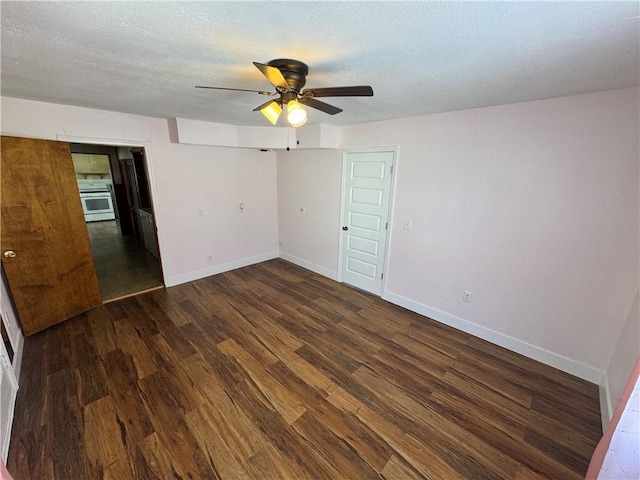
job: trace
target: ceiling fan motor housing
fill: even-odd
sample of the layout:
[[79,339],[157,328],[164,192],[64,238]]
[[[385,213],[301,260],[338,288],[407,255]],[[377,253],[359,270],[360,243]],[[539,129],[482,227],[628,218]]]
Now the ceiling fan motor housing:
[[[303,88],[306,83],[306,77],[308,74],[308,66],[302,62],[292,59],[276,59],[269,61],[267,65],[278,68],[289,85],[291,90],[297,94]],[[289,97],[286,92],[279,92],[283,94],[283,103],[297,99],[295,94]]]

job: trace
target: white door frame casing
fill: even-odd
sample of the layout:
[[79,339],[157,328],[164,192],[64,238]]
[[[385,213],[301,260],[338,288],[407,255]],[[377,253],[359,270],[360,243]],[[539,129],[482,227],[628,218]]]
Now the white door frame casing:
[[[4,342],[0,342],[0,412],[0,417],[3,421],[0,425],[0,453],[1,461],[6,462],[7,460],[11,437],[12,426],[15,414],[15,408],[17,397],[17,392],[19,387],[18,382],[15,376],[14,368],[4,344]],[[9,392],[8,397],[2,395],[5,391]],[[14,359],[18,352],[14,351]]]
[[[388,279],[386,273],[388,269],[390,244],[392,237],[392,231],[396,182],[398,167],[398,147],[372,147],[370,148],[355,148],[343,149],[341,188],[340,213],[340,228],[345,225],[344,206],[347,195],[346,189],[347,183],[347,158],[349,154],[356,153],[374,153],[391,152],[393,155],[391,179],[390,184],[388,211],[388,227],[386,230],[386,239],[384,251],[382,252],[383,258],[383,274],[381,289],[379,296],[383,299]],[[343,282],[343,254],[345,246],[344,237],[341,232],[339,236],[338,269],[337,278],[338,282]]]

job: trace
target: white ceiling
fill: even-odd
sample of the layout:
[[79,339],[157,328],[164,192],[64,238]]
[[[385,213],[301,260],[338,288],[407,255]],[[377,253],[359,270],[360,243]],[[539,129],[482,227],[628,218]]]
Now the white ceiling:
[[167,118],[178,117],[241,125],[270,125],[264,116],[251,110],[267,99],[254,93],[194,89],[195,84],[269,90],[273,88],[251,62],[265,63],[274,58],[295,58],[310,65],[306,87],[319,87],[369,84],[376,94],[371,98],[327,98],[323,100],[345,110],[334,117],[313,109],[308,123],[351,124],[547,98],[640,85],[639,46],[640,7],[638,2],[318,2],[314,1],[206,2],[1,2],[1,94],[7,96]]

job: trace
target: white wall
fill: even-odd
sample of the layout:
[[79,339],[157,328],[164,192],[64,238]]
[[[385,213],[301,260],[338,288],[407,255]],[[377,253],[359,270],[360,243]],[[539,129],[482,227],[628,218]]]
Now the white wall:
[[[386,287],[382,297],[598,383],[618,339],[638,285],[639,151],[638,88],[448,113],[347,127],[342,131],[343,147],[399,146]],[[297,152],[298,161],[316,166],[327,158],[325,175],[292,176],[298,190],[318,189],[318,178],[324,178],[325,198],[316,202],[328,208],[317,215],[324,218],[335,210],[333,196],[336,185],[328,183],[335,170],[330,152]],[[338,250],[332,241],[318,246],[301,238],[283,250],[314,256],[314,263],[335,272]],[[280,216],[280,232],[288,232],[292,228],[287,217]],[[462,303],[463,290],[473,291],[473,303]],[[288,189],[285,175],[279,172],[279,190]],[[409,231],[402,228],[404,218],[413,218],[413,228]],[[278,153],[279,169],[290,168]]]
[[[275,153],[255,150],[177,144],[170,142],[168,121],[160,119],[23,100],[5,97],[1,99],[2,122],[0,128],[3,135],[19,136],[56,140],[59,136],[97,138],[126,145],[127,141],[148,143],[149,149],[150,170],[153,176],[152,185],[164,277],[166,285],[173,285],[277,256],[278,252],[276,170]],[[213,253],[214,262],[208,262],[206,256]],[[245,210],[240,212],[239,203],[244,202]],[[203,209],[203,216],[198,216],[198,209]]]
[[338,253],[338,246],[340,231],[340,206],[342,163],[342,153],[338,150],[317,150],[293,151],[278,152],[278,205],[280,256],[306,268],[334,279],[337,279]]

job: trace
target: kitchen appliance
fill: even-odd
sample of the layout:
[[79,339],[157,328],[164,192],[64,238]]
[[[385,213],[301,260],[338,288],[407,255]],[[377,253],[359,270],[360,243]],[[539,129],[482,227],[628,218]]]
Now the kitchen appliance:
[[84,212],[85,222],[89,222],[107,220],[112,220],[116,218],[113,203],[111,188],[111,184],[108,182],[78,180],[78,185],[82,207]]

